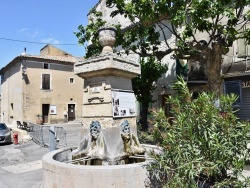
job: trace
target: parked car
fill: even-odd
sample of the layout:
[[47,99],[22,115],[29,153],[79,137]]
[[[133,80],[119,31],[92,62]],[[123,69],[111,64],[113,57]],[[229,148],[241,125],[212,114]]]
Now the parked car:
[[12,141],[11,131],[12,131],[11,129],[7,127],[5,123],[0,123],[0,143],[11,143]]

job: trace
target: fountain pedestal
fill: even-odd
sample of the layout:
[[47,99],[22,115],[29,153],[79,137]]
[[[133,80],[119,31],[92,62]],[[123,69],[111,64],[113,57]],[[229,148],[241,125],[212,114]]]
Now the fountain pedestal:
[[135,97],[133,93],[131,79],[140,74],[140,67],[138,63],[121,57],[113,53],[112,47],[115,42],[115,28],[109,27],[100,28],[99,35],[99,39],[100,43],[103,47],[103,51],[99,56],[87,59],[82,62],[77,63],[75,66],[75,73],[80,77],[84,79],[83,111],[82,122],[86,129],[84,134],[87,135],[89,131],[89,126],[94,121],[99,122],[101,129],[101,133],[104,137],[108,152],[105,157],[109,160],[124,156],[123,142],[121,136],[121,125],[124,121],[128,122],[130,129],[130,134],[137,138]]

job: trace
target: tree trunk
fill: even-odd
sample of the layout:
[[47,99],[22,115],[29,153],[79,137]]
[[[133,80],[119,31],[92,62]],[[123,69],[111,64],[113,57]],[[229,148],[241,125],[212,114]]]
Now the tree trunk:
[[149,105],[148,103],[142,103],[142,108],[140,114],[140,120],[139,120],[142,130],[143,131],[147,131],[148,129],[148,124],[147,120]]
[[220,91],[221,85],[223,81],[221,74],[222,63],[223,61],[222,57],[223,51],[223,47],[218,43],[214,42],[212,45],[212,49],[206,50],[205,54],[207,59],[207,68],[206,66],[207,71],[206,76],[207,74],[207,89],[208,91],[216,93],[216,95],[220,96]]

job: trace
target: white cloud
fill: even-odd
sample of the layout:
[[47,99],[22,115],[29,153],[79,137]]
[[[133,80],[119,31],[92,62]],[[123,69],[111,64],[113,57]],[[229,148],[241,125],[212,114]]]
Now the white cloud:
[[40,42],[45,43],[55,44],[59,44],[61,43],[57,40],[53,38],[49,37],[49,38],[42,39],[42,41]]
[[41,36],[43,33],[37,30],[33,31],[32,31],[28,28],[22,28],[17,31],[21,33],[22,33],[26,36],[34,38],[38,36]]
[[37,31],[32,32],[34,33],[30,33],[30,36],[34,38],[41,35],[41,32]]
[[29,28],[22,28],[17,31],[19,32],[28,32],[29,30]]

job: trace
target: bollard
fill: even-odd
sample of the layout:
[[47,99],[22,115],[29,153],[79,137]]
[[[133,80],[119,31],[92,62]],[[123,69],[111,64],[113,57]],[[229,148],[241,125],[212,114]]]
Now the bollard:
[[18,133],[16,132],[14,133],[13,134],[14,144],[18,144]]
[[51,151],[56,150],[56,139],[55,130],[54,126],[51,126],[49,129],[49,150]]

